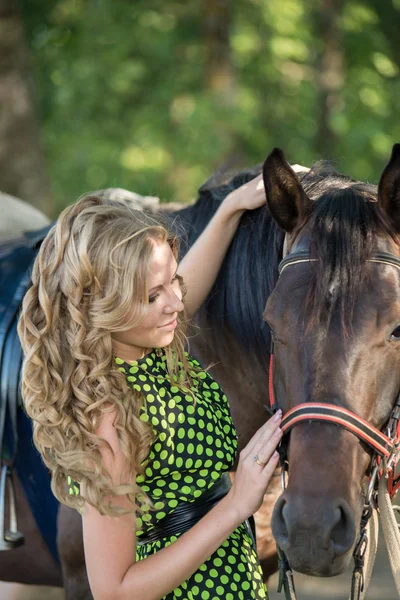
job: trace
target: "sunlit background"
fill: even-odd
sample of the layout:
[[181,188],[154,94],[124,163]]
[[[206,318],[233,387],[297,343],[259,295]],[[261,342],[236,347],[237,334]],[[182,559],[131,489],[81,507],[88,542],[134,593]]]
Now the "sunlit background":
[[[158,196],[165,201],[188,202],[196,198],[196,189],[218,170],[234,171],[262,161],[275,145],[284,149],[289,162],[309,165],[321,158],[331,158],[341,170],[357,178],[376,183],[395,142],[400,142],[400,0],[77,0],[0,0],[0,190],[32,204],[54,219],[63,207],[88,191],[119,186],[144,195]],[[329,583],[296,577],[300,599],[336,600],[347,596],[350,579],[348,574]],[[380,553],[368,598],[392,600],[396,597],[385,554]],[[0,582],[0,596],[9,600],[63,598],[62,589],[28,590],[24,587]],[[7,197],[0,196],[0,226],[3,212]],[[276,575],[271,585],[271,600],[275,598]],[[32,229],[38,226],[32,210]],[[8,221],[1,232],[4,237],[9,228]]]
[[[376,181],[389,155],[392,144],[400,139],[399,67],[400,61],[400,0],[215,0],[188,2],[173,0],[22,0],[20,12],[14,0],[6,0],[13,8],[15,35],[11,35],[9,18],[7,41],[0,44],[17,58],[2,62],[14,70],[14,85],[19,76],[21,89],[15,89],[9,104],[15,106],[20,92],[31,107],[30,122],[21,127],[15,114],[7,125],[9,147],[0,152],[0,188],[41,208],[51,216],[86,191],[113,186],[184,203],[195,198],[197,188],[219,168],[235,169],[261,162],[275,145],[284,149],[290,162],[309,164],[321,157],[333,159],[342,170],[357,178]],[[33,170],[24,177],[24,165],[35,162]],[[17,160],[20,165],[18,170],[8,164]],[[13,43],[19,52],[12,52]]]

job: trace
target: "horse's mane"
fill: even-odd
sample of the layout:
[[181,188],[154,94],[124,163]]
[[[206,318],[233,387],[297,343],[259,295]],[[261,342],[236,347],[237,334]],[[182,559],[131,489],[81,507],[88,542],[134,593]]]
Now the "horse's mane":
[[[210,334],[215,342],[217,349],[222,330],[228,328],[241,343],[245,349],[264,359],[269,350],[270,332],[262,318],[266,300],[274,288],[278,275],[277,267],[282,255],[284,233],[279,230],[266,208],[262,208],[245,213],[211,292],[203,307],[201,316],[201,326],[210,326]],[[198,201],[193,205],[174,214],[173,226],[181,236],[181,251],[183,255],[203,230],[227,194],[253,178],[262,171],[260,166],[239,173],[227,183],[214,187],[216,181],[211,179],[212,185],[202,185]]]

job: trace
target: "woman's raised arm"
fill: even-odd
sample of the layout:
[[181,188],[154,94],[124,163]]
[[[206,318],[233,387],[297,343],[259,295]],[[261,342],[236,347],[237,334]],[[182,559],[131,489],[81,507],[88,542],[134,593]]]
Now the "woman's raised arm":
[[189,316],[194,315],[207,296],[213,285],[228,249],[237,229],[242,214],[247,210],[253,210],[265,204],[266,200],[262,176],[260,175],[254,179],[228,194],[207,226],[179,264],[178,273],[183,277],[187,291],[185,298],[185,306]]

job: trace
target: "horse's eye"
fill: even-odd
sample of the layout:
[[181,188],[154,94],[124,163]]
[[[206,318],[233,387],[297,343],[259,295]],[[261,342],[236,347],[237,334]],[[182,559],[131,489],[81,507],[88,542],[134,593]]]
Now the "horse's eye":
[[397,328],[392,331],[390,339],[392,340],[390,341],[395,341],[400,340],[400,326],[397,327]]

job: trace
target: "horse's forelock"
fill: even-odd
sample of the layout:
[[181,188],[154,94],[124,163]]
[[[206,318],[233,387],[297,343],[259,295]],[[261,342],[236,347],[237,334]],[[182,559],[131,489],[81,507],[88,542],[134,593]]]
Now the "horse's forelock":
[[313,273],[306,303],[311,309],[308,315],[309,325],[322,324],[329,325],[334,310],[337,309],[343,329],[349,331],[358,292],[365,275],[365,263],[375,250],[377,233],[384,230],[386,233],[391,229],[377,203],[377,187],[370,184],[360,183],[333,171],[327,172],[325,164],[321,170],[317,171],[313,180],[311,175],[308,181],[303,184],[308,193],[312,192],[315,200],[314,209],[308,224],[311,237],[311,254],[317,261],[313,263]]

